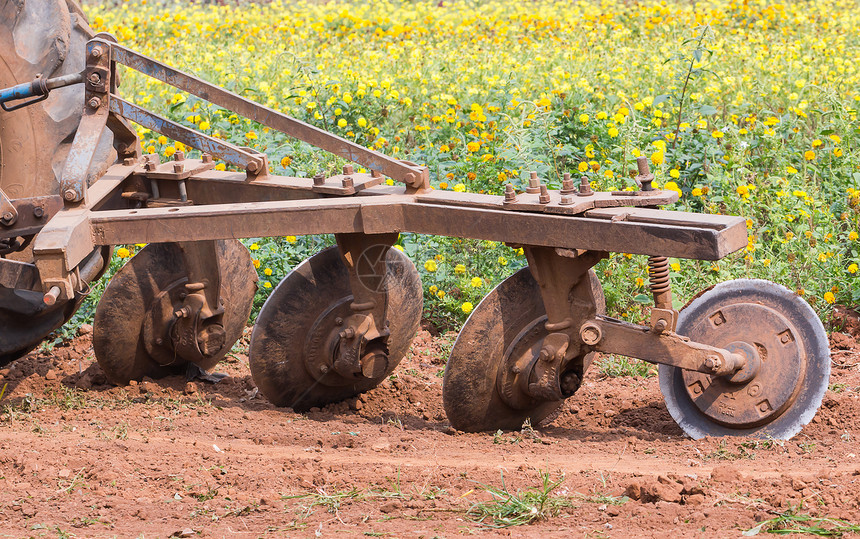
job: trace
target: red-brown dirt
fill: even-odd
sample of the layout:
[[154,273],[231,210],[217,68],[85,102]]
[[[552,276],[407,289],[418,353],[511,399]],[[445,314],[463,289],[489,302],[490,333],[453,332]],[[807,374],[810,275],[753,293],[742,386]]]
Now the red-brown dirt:
[[[593,367],[579,391],[549,427],[498,434],[466,434],[450,429],[441,404],[442,363],[452,336],[432,337],[423,330],[393,377],[362,397],[302,415],[273,407],[256,393],[244,353],[235,354],[216,368],[230,376],[218,384],[188,383],[180,376],[121,387],[108,386],[94,360],[88,334],[49,352],[33,353],[0,371],[0,388],[8,384],[0,406],[0,537],[315,537],[324,536],[445,537],[476,534],[487,536],[602,537],[652,536],[733,537],[785,511],[860,522],[860,444],[858,440],[860,359],[853,336],[832,336],[834,367],[831,387],[815,420],[790,442],[725,439],[690,440],[675,426],[662,401],[656,378],[606,377]],[[551,494],[559,512],[535,523],[503,529],[492,528],[469,508],[491,499],[489,487],[516,493],[538,488],[546,474],[553,481],[564,480]]]

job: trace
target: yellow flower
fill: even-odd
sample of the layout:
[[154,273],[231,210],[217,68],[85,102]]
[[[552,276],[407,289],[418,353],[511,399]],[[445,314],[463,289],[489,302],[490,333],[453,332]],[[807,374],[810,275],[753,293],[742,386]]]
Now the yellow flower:
[[260,269],[258,268],[262,265],[261,264],[260,260],[256,259],[252,259],[252,263],[256,269]]
[[578,170],[582,173],[586,172],[589,168],[588,163],[586,162],[580,162],[578,166]]
[[480,142],[474,141],[467,143],[467,150],[470,152],[477,152],[480,148]]
[[285,168],[289,166],[292,162],[291,157],[287,156],[284,156],[281,160],[280,162],[281,166]]
[[847,271],[852,274],[855,274],[858,270],[858,265],[855,263],[853,263],[848,266]]
[[438,291],[438,287],[435,285],[431,285],[428,290],[430,294],[435,295]]
[[854,241],[858,239],[858,234],[856,231],[852,231],[848,233],[848,238],[850,241]]
[[252,243],[249,249],[253,251],[261,249],[260,248],[260,246],[256,243]]
[[286,236],[285,238],[287,242],[291,244],[295,244],[297,240],[296,236]]
[[680,271],[681,266],[680,265],[678,262],[672,262],[674,263],[670,263],[670,267],[673,271],[677,272]]
[[257,140],[258,138],[257,134],[253,131],[250,131],[245,134],[245,138],[249,140]]
[[444,291],[440,290],[436,293],[436,296],[440,299],[444,298],[446,294]]
[[462,274],[466,272],[466,267],[462,264],[457,264],[454,269],[455,273],[460,274]]
[[713,138],[718,139],[719,139],[724,137],[724,133],[722,131],[716,130],[711,133],[711,134]]
[[833,293],[829,291],[826,291],[823,297],[825,301],[829,304],[833,304],[835,301],[835,297]]
[[503,256],[499,256],[497,260],[498,264],[502,266],[507,266],[508,262],[508,260]]
[[693,189],[692,188],[691,194],[694,196],[698,197],[703,195],[702,190],[701,188],[697,187]]
[[464,184],[462,183],[458,183],[454,186],[453,190],[456,192],[465,192],[466,188]]
[[588,114],[583,113],[578,118],[581,123],[586,124],[589,122],[589,118]]
[[677,179],[680,177],[680,171],[677,169],[671,169],[669,172],[670,177]]
[[811,144],[813,148],[817,148],[823,145],[823,141],[822,141],[819,139],[814,139]]
[[222,171],[226,170],[226,164],[224,163],[219,163],[215,165],[215,170]]
[[165,148],[164,152],[167,157],[171,157],[175,154],[176,150],[174,146],[167,146],[169,147]]
[[811,150],[807,150],[804,154],[804,158],[808,161],[810,161],[814,160],[816,156],[815,152]]
[[342,118],[338,120],[337,125],[341,128],[345,128],[348,124],[347,120],[343,118]]
[[471,312],[473,309],[473,304],[470,302],[464,302],[461,306],[461,308],[462,312],[467,314]]
[[437,265],[435,260],[432,259],[428,260],[424,263],[424,268],[429,272],[433,272],[437,271]]
[[682,193],[682,192],[676,182],[672,181],[668,181],[664,186],[664,189],[676,192],[680,197]]
[[272,288],[272,284],[268,281],[265,281],[263,284],[264,288],[268,289]]
[[615,127],[610,127],[607,132],[610,137],[613,138],[617,137],[619,133],[618,129]]
[[834,148],[833,151],[834,156],[839,157],[840,157],[843,155],[843,151],[842,149],[837,147],[838,148]]
[[448,186],[447,182],[443,182],[445,181],[441,182],[440,181],[439,188],[445,190],[449,187]]
[[367,125],[367,120],[363,117],[359,117],[357,121],[357,125],[362,128],[365,128]]
[[272,274],[272,270],[269,268],[265,268],[263,272],[266,276],[271,276]]
[[199,128],[204,131],[209,129],[210,127],[210,123],[207,121],[203,121],[199,124]]
[[163,145],[167,143],[168,141],[167,137],[163,135],[160,135],[157,140],[159,143]]
[[483,284],[483,280],[479,277],[473,277],[470,282],[471,287],[476,288],[480,288]]
[[131,253],[130,253],[129,249],[128,249],[124,247],[121,247],[116,250],[116,255],[120,258],[124,259],[130,257]]
[[654,165],[657,166],[661,165],[664,161],[664,154],[662,150],[658,150],[658,151],[652,153],[651,156],[651,160]]

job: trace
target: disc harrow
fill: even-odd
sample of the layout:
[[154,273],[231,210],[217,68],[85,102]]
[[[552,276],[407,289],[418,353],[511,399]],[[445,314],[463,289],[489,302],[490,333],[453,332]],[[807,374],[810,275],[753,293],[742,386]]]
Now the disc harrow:
[[[55,194],[10,199],[0,188],[0,240],[6,251],[26,248],[15,239],[32,235],[32,261],[0,260],[0,316],[13,305],[32,321],[46,317],[45,328],[61,323],[103,268],[102,250],[117,245],[150,244],[111,279],[96,313],[94,347],[98,361],[114,383],[163,374],[190,365],[209,370],[233,346],[249,316],[256,275],[238,238],[334,233],[338,244],[301,263],[276,288],[260,312],[251,340],[250,367],[258,387],[275,404],[303,410],[341,400],[372,388],[392,372],[407,351],[420,322],[423,294],[417,270],[394,246],[399,233],[408,232],[497,241],[523,248],[529,266],[500,283],[474,310],[458,338],[445,369],[443,400],[452,426],[469,431],[519,428],[526,419],[540,423],[576,392],[596,352],[622,354],[660,365],[660,382],[670,413],[689,436],[734,435],[789,438],[814,416],[827,385],[830,361],[825,330],[804,300],[772,282],[743,280],[723,283],[697,297],[679,313],[673,306],[667,257],[718,260],[748,245],[745,221],[739,217],[658,210],[678,199],[676,192],[654,189],[647,160],[640,157],[634,191],[600,192],[566,174],[560,190],[552,190],[533,172],[523,193],[508,185],[504,196],[432,190],[428,168],[389,157],[292,118],[132,51],[104,33],[86,42],[84,71],[25,83],[0,92],[5,114],[18,114],[59,86],[83,84],[83,114]],[[115,69],[121,64],[347,160],[341,174],[303,178],[272,175],[265,155],[184,127],[119,97]],[[602,288],[592,268],[612,251],[648,256],[654,305],[648,325],[631,324],[605,316]],[[201,151],[197,159],[178,152],[170,162],[143,153],[130,121]],[[117,160],[92,184],[88,175],[104,132],[111,133]],[[13,355],[33,345],[30,335],[16,339],[20,329],[5,322],[0,332],[1,352]],[[216,157],[244,172],[214,171]]]

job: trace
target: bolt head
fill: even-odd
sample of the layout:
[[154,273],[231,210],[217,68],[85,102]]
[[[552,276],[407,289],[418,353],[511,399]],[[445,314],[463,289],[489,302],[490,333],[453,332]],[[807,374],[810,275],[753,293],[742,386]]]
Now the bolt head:
[[88,79],[90,83],[94,84],[98,84],[101,80],[101,78],[99,74],[94,72],[89,75]]
[[33,208],[33,213],[34,217],[39,218],[43,217],[44,213],[44,209],[39,206],[37,206]]
[[2,215],[2,220],[8,222],[12,221],[13,217],[14,217],[12,213],[11,212],[7,212]]
[[711,355],[706,358],[704,363],[707,368],[713,371],[719,370],[722,365],[722,361],[721,358],[715,355]]
[[252,161],[247,164],[246,169],[247,171],[252,173],[256,172],[259,168],[259,164],[256,161]]
[[320,365],[319,369],[320,373],[325,374],[329,372],[329,367],[326,365]]
[[77,196],[76,192],[71,189],[67,189],[63,194],[64,199],[68,201],[72,201],[76,200]]
[[97,46],[92,49],[90,55],[91,53],[91,57],[95,58],[99,58],[102,56],[103,52],[102,48]]
[[88,101],[88,105],[89,107],[94,109],[98,108],[101,104],[101,99],[97,97],[93,97]]

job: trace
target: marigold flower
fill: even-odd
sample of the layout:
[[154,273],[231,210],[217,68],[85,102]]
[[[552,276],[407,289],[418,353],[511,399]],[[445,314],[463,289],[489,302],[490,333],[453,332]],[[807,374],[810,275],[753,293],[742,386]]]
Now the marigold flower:
[[474,308],[472,303],[470,302],[464,302],[461,306],[461,308],[462,312],[467,314],[471,312]]
[[807,150],[804,154],[804,158],[808,161],[810,161],[814,160],[816,156],[815,152],[811,150]]
[[470,286],[474,288],[478,288],[482,286],[483,282],[481,278],[479,277],[473,277],[470,282]]
[[833,304],[835,301],[835,297],[833,293],[829,291],[826,291],[823,297],[825,301],[829,304]]
[[424,266],[425,270],[429,272],[433,272],[437,271],[437,265],[435,260],[431,259],[425,261]]
[[123,247],[121,247],[116,250],[116,255],[120,258],[124,259],[130,257],[131,253],[128,248]]

